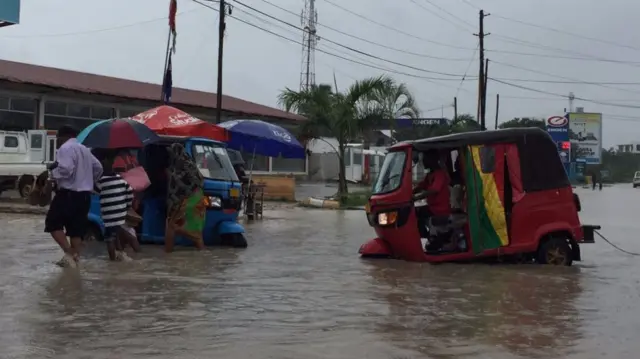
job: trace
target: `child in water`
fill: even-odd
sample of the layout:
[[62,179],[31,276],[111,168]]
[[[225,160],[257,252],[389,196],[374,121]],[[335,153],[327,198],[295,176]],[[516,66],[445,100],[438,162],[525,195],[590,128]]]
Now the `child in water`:
[[124,251],[124,247],[120,239],[130,239],[130,235],[125,225],[127,213],[132,205],[134,196],[131,186],[118,174],[113,171],[113,165],[114,157],[110,154],[105,156],[102,162],[103,166],[103,174],[96,184],[100,199],[101,211],[102,218],[105,228],[105,236],[104,240],[106,244],[110,260],[115,261],[127,261],[131,260]]

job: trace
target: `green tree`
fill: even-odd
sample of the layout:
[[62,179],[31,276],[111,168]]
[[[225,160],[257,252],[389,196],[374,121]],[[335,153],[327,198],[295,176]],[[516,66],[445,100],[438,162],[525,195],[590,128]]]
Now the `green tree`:
[[502,123],[498,126],[500,129],[515,128],[532,127],[536,127],[540,128],[544,130],[546,129],[546,124],[544,119],[531,118],[527,117],[521,118],[514,118],[511,120]]
[[338,143],[337,154],[339,161],[339,175],[338,196],[340,200],[344,200],[348,193],[346,177],[344,156],[347,143],[351,140],[361,138],[362,134],[385,117],[381,110],[382,106],[371,101],[375,92],[390,88],[394,83],[392,79],[385,77],[377,77],[356,81],[345,92],[334,91],[330,85],[321,85],[313,86],[307,90],[297,91],[287,88],[280,94],[278,100],[280,105],[287,111],[294,111],[308,118],[300,127],[300,137],[308,139],[318,138],[322,136],[330,136],[336,138]]
[[394,129],[396,124],[394,120],[400,118],[409,118],[414,119],[419,117],[419,109],[412,94],[405,84],[399,83],[391,79],[390,81],[386,82],[384,87],[377,88],[365,99],[359,105],[361,127],[365,149],[369,148],[374,131],[382,129]]

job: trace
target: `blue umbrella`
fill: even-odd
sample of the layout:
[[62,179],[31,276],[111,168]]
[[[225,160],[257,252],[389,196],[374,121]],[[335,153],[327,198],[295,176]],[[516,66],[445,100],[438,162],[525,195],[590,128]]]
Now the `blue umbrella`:
[[225,128],[229,131],[231,139],[227,144],[230,148],[251,153],[272,157],[295,158],[303,159],[306,155],[305,149],[290,132],[279,126],[258,120],[233,120],[218,124],[218,126]]

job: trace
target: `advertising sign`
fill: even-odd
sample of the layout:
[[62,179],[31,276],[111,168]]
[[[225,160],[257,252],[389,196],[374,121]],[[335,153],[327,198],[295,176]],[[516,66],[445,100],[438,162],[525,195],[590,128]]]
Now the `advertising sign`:
[[556,143],[567,141],[569,141],[569,119],[567,115],[563,116],[553,116],[549,117],[546,121],[546,125],[547,131]]
[[19,23],[20,7],[20,0],[0,0],[0,27],[5,26],[11,25]]
[[601,164],[602,140],[602,113],[568,113],[569,125],[569,129],[568,134],[573,150],[574,155],[576,159],[584,159],[587,164]]
[[443,118],[419,118],[415,119],[407,118],[399,118],[395,120],[398,127],[403,128],[415,126],[424,126],[443,125],[447,123],[447,119]]

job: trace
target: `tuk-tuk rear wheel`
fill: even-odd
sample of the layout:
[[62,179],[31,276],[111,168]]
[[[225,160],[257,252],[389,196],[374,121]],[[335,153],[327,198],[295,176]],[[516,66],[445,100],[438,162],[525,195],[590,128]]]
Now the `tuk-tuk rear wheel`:
[[558,265],[571,266],[573,261],[573,253],[567,239],[565,238],[553,237],[550,238],[540,246],[537,256],[537,263],[542,264]]

